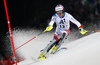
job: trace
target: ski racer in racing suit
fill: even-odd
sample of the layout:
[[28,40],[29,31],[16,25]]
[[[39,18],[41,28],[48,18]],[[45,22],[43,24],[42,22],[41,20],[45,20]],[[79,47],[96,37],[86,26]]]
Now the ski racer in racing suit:
[[45,55],[48,53],[51,48],[52,48],[51,54],[52,54],[59,49],[62,44],[67,37],[68,37],[70,30],[70,22],[74,23],[79,29],[81,34],[84,35],[87,31],[83,29],[80,23],[70,14],[64,11],[64,6],[60,4],[58,4],[55,8],[56,13],[52,16],[51,20],[48,27],[47,27],[45,31],[51,31],[53,28],[53,24],[56,23],[56,29],[53,39],[43,50],[39,56],[38,59],[42,60],[46,59]]

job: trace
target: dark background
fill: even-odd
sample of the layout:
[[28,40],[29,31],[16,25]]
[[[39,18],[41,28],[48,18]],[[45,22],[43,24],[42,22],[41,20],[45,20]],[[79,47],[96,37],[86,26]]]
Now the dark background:
[[[61,4],[65,7],[65,11],[69,13],[75,17],[73,18],[75,18],[85,27],[89,26],[92,22],[92,24],[97,24],[95,25],[99,28],[100,27],[98,23],[99,23],[100,6],[99,0],[87,0],[84,2],[83,2],[84,0],[7,0],[7,4],[10,20],[12,29],[15,28],[26,28],[28,27],[38,29],[45,29],[46,26],[47,28],[48,20],[50,20],[52,15],[55,14],[55,7],[57,4]],[[5,49],[6,49],[6,45],[5,44],[2,40],[8,31],[8,26],[6,17],[5,10],[3,2],[3,0],[0,0],[0,55],[4,57],[7,52]],[[74,25],[72,24],[71,25],[74,29]]]

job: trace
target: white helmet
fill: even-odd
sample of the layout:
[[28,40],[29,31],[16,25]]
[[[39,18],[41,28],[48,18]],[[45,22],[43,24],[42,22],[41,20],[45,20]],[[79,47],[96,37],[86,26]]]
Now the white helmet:
[[64,6],[60,4],[58,4],[55,8],[56,13],[57,12],[60,11],[64,11]]

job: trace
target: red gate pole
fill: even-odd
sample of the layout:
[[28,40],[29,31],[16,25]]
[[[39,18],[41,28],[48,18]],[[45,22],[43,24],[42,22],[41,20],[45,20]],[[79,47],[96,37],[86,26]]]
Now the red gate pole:
[[3,0],[4,2],[5,9],[7,20],[8,25],[9,29],[10,37],[12,45],[13,52],[15,64],[17,65],[16,55],[14,45],[12,33],[10,22],[8,11],[7,6],[6,0]]

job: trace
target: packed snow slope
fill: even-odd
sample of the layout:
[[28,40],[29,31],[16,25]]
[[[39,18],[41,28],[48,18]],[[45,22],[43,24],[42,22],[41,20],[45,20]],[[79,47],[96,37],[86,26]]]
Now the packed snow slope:
[[[65,41],[62,46],[62,47],[66,47],[68,48],[67,50],[63,50],[52,56],[50,56],[45,60],[38,62],[34,62],[34,59],[32,58],[37,58],[39,56],[40,52],[40,50],[44,48],[49,42],[51,39],[52,41],[52,39],[54,32],[49,32],[51,33],[45,33],[39,36],[35,39],[26,44],[26,45],[22,47],[17,50],[16,49],[17,54],[21,55],[19,56],[23,56],[27,59],[17,64],[20,65],[100,65],[100,33],[94,33],[87,36],[85,36],[76,40],[74,40],[75,38],[76,37],[72,35],[71,34],[69,38],[73,40],[73,41],[68,42],[68,39],[66,40]],[[14,40],[15,46],[16,48],[30,39],[36,35],[39,34],[39,30],[38,33],[33,31],[34,32],[30,31],[26,32],[25,31],[21,32],[23,31],[20,32],[16,31],[12,33],[15,35],[14,36]],[[18,33],[16,34],[14,34],[14,33]]]

